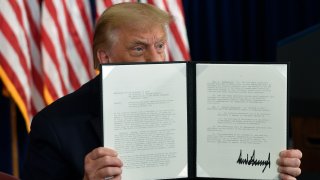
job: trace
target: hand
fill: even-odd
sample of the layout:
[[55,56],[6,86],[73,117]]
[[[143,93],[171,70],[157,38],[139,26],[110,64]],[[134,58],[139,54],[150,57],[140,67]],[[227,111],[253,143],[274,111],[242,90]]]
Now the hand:
[[108,148],[100,147],[95,149],[86,155],[84,162],[84,169],[85,171],[83,180],[103,180],[107,177],[113,177],[112,180],[120,180],[121,178],[121,174],[122,170],[121,168],[123,164],[121,160],[117,157],[117,153],[113,150]]
[[278,171],[280,174],[280,178],[283,180],[296,180],[295,176],[296,177],[299,176],[301,173],[300,165],[301,163],[300,159],[302,158],[302,153],[300,150],[296,150],[292,149],[293,150],[285,150],[280,152],[279,158],[277,161],[278,166]]

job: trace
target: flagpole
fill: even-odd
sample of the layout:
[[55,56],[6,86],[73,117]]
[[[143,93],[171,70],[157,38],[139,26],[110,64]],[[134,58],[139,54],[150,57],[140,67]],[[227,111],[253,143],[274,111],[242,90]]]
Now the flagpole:
[[19,177],[19,164],[18,149],[18,145],[17,128],[17,118],[16,105],[13,99],[11,97],[10,99],[10,116],[11,134],[11,150],[12,164],[12,168],[13,172],[12,173],[15,177]]

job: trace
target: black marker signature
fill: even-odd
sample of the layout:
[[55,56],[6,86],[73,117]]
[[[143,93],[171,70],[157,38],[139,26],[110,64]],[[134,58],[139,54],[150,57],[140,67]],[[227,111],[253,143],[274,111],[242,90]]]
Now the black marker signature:
[[249,155],[247,154],[246,158],[243,159],[242,156],[242,150],[240,150],[240,152],[237,162],[237,164],[241,164],[249,166],[264,166],[264,169],[262,171],[263,174],[265,170],[268,165],[270,170],[271,163],[270,158],[270,153],[269,151],[268,158],[267,160],[259,160],[255,158],[255,150],[253,150],[253,153],[249,160]]

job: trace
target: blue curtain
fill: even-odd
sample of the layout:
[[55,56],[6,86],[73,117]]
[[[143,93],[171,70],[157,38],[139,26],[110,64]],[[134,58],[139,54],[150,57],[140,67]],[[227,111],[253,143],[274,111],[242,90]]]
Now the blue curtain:
[[291,35],[320,22],[320,0],[202,0],[198,1],[192,0],[183,0],[189,40],[192,60],[197,61],[209,60],[212,61],[275,61],[276,53],[276,45],[279,40]]

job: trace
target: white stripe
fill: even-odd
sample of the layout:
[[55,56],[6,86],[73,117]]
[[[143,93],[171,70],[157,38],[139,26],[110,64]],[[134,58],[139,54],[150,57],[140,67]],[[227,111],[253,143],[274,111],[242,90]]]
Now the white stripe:
[[32,82],[32,89],[31,87],[32,95],[32,102],[37,112],[44,108],[45,106],[45,104],[42,96],[39,92],[38,90]]
[[103,0],[96,0],[96,7],[97,15],[100,16],[106,8],[106,6]]
[[[95,76],[96,72],[95,74],[93,59],[92,47],[92,43],[87,43],[89,44],[84,44],[86,45],[84,46],[89,48],[89,57],[88,61],[89,63],[89,67],[86,67],[90,70],[89,71],[91,77],[89,77],[90,79]],[[93,33],[94,26],[93,22],[92,13],[92,9],[89,3],[89,1],[85,0],[83,0],[84,4],[86,8],[85,7],[86,13],[87,18],[88,16],[90,32]],[[89,34],[89,42],[91,42],[93,38],[93,34]]]
[[34,22],[35,22],[36,26],[37,29],[40,30],[40,5],[37,0],[28,0],[26,4],[27,4],[30,10],[31,15]]
[[32,56],[31,61],[34,66],[36,71],[41,75],[42,73],[42,68],[40,56],[40,51],[35,43],[35,42],[33,38],[30,38],[31,52],[32,53],[31,56]]
[[21,27],[19,22],[14,11],[8,1],[2,1],[2,3],[0,7],[0,11],[4,18],[5,20],[6,18],[7,22],[13,31],[18,41],[19,46],[25,58],[27,66],[27,69],[30,69],[31,66],[30,61],[30,57],[28,51],[28,47],[25,35],[23,31],[23,27]]
[[1,30],[0,32],[0,41],[1,39],[0,48],[0,53],[3,54],[4,57],[6,61],[11,68],[12,71],[16,74],[18,78],[17,81],[19,81],[22,87],[26,87],[22,89],[17,89],[18,91],[21,90],[25,93],[27,102],[23,102],[26,103],[27,108],[29,108],[30,98],[30,91],[27,76],[24,71],[23,68],[20,63],[18,55],[16,53],[9,42],[7,40],[3,34]]
[[59,75],[58,71],[52,61],[52,60],[49,55],[45,48],[43,46],[42,51],[42,57],[44,62],[47,62],[44,65],[44,72],[48,72],[46,73],[50,82],[53,87],[56,94],[60,97],[64,95],[62,89],[61,82],[58,75]]
[[85,8],[85,13],[88,18],[89,22],[90,29],[91,33],[93,30],[93,26],[92,15],[92,11],[91,11],[92,9],[90,4],[88,0],[83,0],[83,1]]

